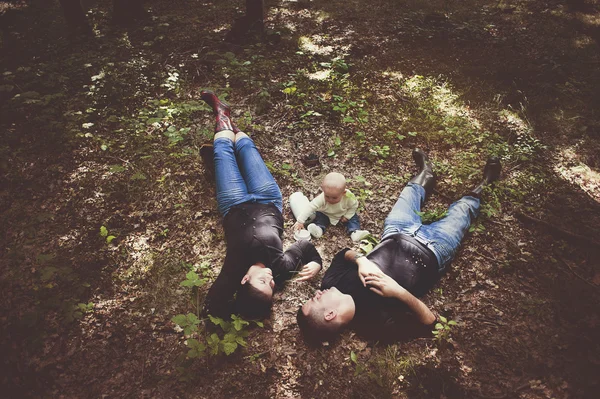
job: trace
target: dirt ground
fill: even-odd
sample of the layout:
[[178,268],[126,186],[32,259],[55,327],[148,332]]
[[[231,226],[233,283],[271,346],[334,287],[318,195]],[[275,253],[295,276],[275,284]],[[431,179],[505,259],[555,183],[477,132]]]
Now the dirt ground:
[[[600,233],[600,4],[596,1],[489,1],[337,0],[267,1],[267,36],[261,44],[251,40],[223,41],[234,20],[243,14],[244,2],[148,0],[148,17],[129,29],[113,27],[110,1],[85,1],[94,38],[68,36],[58,1],[0,1],[0,283],[1,397],[280,398],[597,398],[600,372]],[[447,335],[387,343],[368,341],[347,330],[337,342],[318,348],[306,347],[299,334],[294,313],[320,284],[290,282],[276,296],[271,318],[261,327],[248,327],[247,345],[231,354],[189,359],[185,335],[171,320],[178,314],[194,313],[224,260],[225,246],[211,178],[197,152],[211,138],[213,121],[198,92],[207,87],[232,103],[234,120],[255,139],[285,198],[299,189],[311,197],[318,193],[320,179],[329,171],[342,171],[360,201],[362,225],[377,236],[401,188],[415,171],[410,152],[419,145],[432,156],[440,180],[425,209],[428,215],[439,214],[479,179],[487,155],[501,155],[504,167],[502,181],[484,195],[485,206],[448,272],[423,301],[456,323]],[[332,228],[316,244],[327,267],[337,250],[354,245],[341,228]],[[191,270],[208,279],[197,291],[180,284]],[[290,245],[293,216],[285,203],[286,245]],[[307,167],[303,161],[309,153],[319,156],[318,167]]]

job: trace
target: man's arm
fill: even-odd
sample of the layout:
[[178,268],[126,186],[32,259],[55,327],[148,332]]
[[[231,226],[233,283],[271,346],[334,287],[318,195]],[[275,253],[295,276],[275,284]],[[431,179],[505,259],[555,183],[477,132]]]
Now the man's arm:
[[358,265],[358,269],[359,277],[364,286],[366,287],[365,277],[371,274],[377,274],[382,273],[381,270],[375,263],[368,259],[364,255],[353,250],[348,250],[345,254],[345,259]]
[[421,323],[425,325],[431,325],[436,321],[436,317],[432,311],[421,301],[400,285],[394,279],[380,271],[377,273],[372,273],[365,277],[365,281],[371,290],[381,296],[395,298],[407,305]]

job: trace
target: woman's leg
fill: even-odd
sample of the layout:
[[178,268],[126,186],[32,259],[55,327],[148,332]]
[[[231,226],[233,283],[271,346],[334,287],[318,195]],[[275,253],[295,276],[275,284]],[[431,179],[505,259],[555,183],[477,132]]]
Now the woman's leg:
[[224,130],[215,134],[214,143],[214,158],[216,185],[216,194],[219,212],[225,216],[231,207],[248,201],[251,199],[245,182],[239,170],[234,151],[234,140],[235,136],[233,132],[228,130]]
[[428,246],[434,253],[438,259],[440,271],[446,268],[454,257],[464,236],[473,220],[476,218],[479,212],[480,199],[470,196],[465,196],[451,205],[446,216],[442,219],[429,225],[424,225],[417,233],[416,238],[428,242]]
[[245,182],[249,194],[254,202],[265,204],[272,203],[282,212],[283,204],[281,192],[275,180],[269,171],[265,164],[254,143],[245,133],[240,132],[235,135],[235,152],[241,175]]
[[420,212],[421,205],[425,199],[426,190],[422,185],[409,182],[402,191],[396,203],[384,222],[384,230],[382,234],[382,240],[390,235],[399,233],[412,236],[417,232],[422,225],[421,218],[416,212]]

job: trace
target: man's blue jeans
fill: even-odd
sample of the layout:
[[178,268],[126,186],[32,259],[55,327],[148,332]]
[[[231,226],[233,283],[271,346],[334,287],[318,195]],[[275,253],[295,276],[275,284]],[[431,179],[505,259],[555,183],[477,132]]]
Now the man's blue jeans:
[[225,216],[232,207],[247,202],[267,204],[273,203],[282,213],[283,205],[281,192],[273,177],[266,166],[253,141],[247,137],[242,138],[234,142],[228,138],[222,137],[214,140],[214,155],[216,186],[216,193],[219,212]]
[[[313,223],[320,227],[324,232],[330,224],[330,220],[328,216],[321,212],[316,211],[314,220],[310,223]],[[355,231],[360,229],[360,221],[357,213],[349,219],[345,223],[347,231],[350,234]]]
[[464,235],[472,222],[479,213],[480,199],[469,196],[465,196],[451,205],[446,216],[440,220],[428,225],[423,225],[420,216],[415,212],[420,211],[421,205],[425,199],[425,190],[420,184],[408,183],[401,193],[399,198],[384,223],[384,230],[382,234],[382,240],[392,234],[401,233],[412,237],[426,246],[434,253],[438,261],[440,271],[444,270],[453,259]]

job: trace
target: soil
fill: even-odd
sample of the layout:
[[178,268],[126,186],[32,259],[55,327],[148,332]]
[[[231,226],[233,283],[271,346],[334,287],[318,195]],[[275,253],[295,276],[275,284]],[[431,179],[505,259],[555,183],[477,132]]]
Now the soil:
[[[0,223],[1,392],[3,397],[284,398],[595,398],[600,387],[600,306],[600,115],[600,4],[596,1],[391,1],[269,1],[266,6],[266,35],[259,45],[248,37],[232,41],[227,32],[244,11],[244,2],[146,1],[147,17],[126,29],[111,25],[111,1],[84,2],[95,37],[69,36],[57,1],[0,1]],[[197,311],[196,296],[180,285],[189,270],[207,263],[214,278],[226,253],[213,182],[197,151],[213,132],[210,111],[195,103],[205,87],[226,95],[238,124],[253,137],[286,197],[299,189],[311,198],[318,193],[320,179],[330,170],[344,173],[363,204],[360,213],[363,226],[377,236],[400,190],[415,170],[410,154],[413,147],[423,147],[435,161],[441,180],[426,209],[444,208],[478,181],[486,155],[486,140],[498,140],[524,156],[506,154],[500,194],[484,193],[489,204],[476,229],[467,235],[448,273],[422,301],[458,324],[441,340],[434,336],[386,344],[366,340],[346,330],[337,342],[317,348],[307,347],[298,332],[294,313],[319,285],[319,279],[306,283],[291,282],[276,295],[272,315],[263,328],[251,327],[246,346],[230,354],[186,360],[185,338],[170,319],[175,315]],[[338,250],[354,245],[341,228],[331,228],[315,243],[327,266]],[[350,123],[332,108],[336,89],[347,90],[359,104],[349,106]],[[451,137],[457,103],[476,135]],[[286,246],[292,243],[293,214],[285,204]],[[442,119],[427,119],[437,92],[454,99],[433,104]],[[406,82],[433,82],[412,98]],[[330,67],[335,73],[327,85],[316,76]],[[358,120],[360,104],[370,113],[367,119]],[[198,290],[201,300],[211,282]]]

